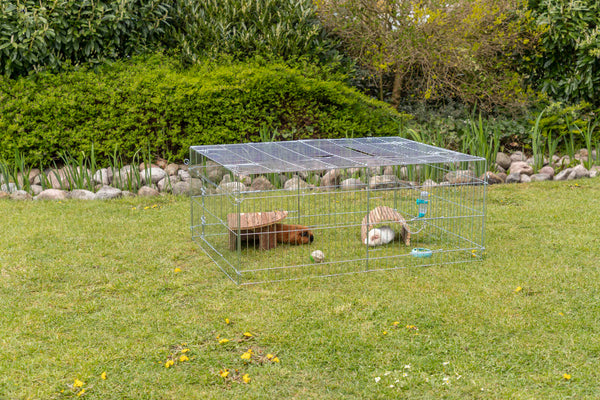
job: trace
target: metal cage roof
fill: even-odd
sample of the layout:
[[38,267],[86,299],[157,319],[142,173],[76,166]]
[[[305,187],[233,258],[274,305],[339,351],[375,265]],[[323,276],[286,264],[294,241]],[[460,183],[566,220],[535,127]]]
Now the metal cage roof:
[[352,139],[317,139],[277,142],[192,146],[193,151],[221,165],[236,174],[245,175],[268,173],[323,170],[328,169],[374,167],[392,165],[403,165],[474,161],[480,161],[485,159],[397,137],[369,137]]

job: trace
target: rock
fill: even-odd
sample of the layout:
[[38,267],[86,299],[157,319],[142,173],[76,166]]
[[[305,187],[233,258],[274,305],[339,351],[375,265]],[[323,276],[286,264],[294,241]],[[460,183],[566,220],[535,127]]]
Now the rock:
[[86,200],[94,200],[96,197],[95,193],[92,192],[88,190],[78,189],[76,189],[67,194],[67,197],[71,199]]
[[139,168],[138,168],[140,172],[144,171],[147,167],[148,169],[155,168],[162,168],[158,165],[153,163],[147,164],[144,162],[142,162],[139,166]]
[[398,186],[401,181],[394,175],[378,175],[370,178],[369,183],[369,189],[377,189],[394,188]]
[[558,167],[562,167],[570,165],[571,161],[569,157],[570,156],[564,155],[566,156],[561,157],[556,164]]
[[554,176],[554,180],[557,181],[562,181],[567,180],[568,177],[571,172],[572,172],[573,168],[566,168]]
[[202,179],[192,178],[190,180],[185,183],[189,183],[188,189],[188,193],[193,196],[197,196],[202,195],[203,183]]
[[550,175],[543,173],[539,173],[537,174],[531,175],[530,179],[532,182],[536,182],[552,180],[552,178]]
[[242,183],[247,186],[247,187],[251,185],[252,181],[252,179],[250,176],[244,175],[240,175],[236,177],[236,180]]
[[519,182],[523,183],[527,183],[531,182],[531,180],[530,176],[525,174],[521,174],[521,181]]
[[222,183],[217,187],[216,192],[216,193],[220,194],[231,193],[236,193],[243,192],[247,191],[247,187],[243,184],[240,182],[228,182],[226,183]]
[[109,186],[104,186],[97,192],[96,193],[96,199],[103,200],[113,199],[118,198],[123,196],[122,192],[120,189]]
[[190,173],[186,170],[180,169],[177,174],[180,180],[185,182],[189,182],[191,178]]
[[445,180],[451,184],[465,184],[472,183],[478,180],[476,176],[472,171],[468,170],[459,170],[450,172],[445,176]]
[[0,191],[0,199],[9,198],[10,196],[11,195],[6,192],[2,191]]
[[113,176],[111,182],[111,186],[119,188],[124,188],[130,186],[137,186],[137,174],[144,175],[130,165],[126,165],[119,170],[113,172]]
[[36,179],[37,177],[38,182],[40,182],[40,178],[39,177],[41,173],[40,169],[36,168],[32,168],[29,173],[29,180],[30,184],[34,184],[34,182]]
[[483,180],[487,179],[488,184],[492,185],[493,184],[500,184],[504,183],[504,180],[498,175],[492,172],[485,172],[480,179]]
[[157,167],[153,167],[148,170],[144,170],[140,171],[141,182],[145,185],[149,183],[156,184],[167,176],[166,172],[162,169]]
[[206,165],[206,170],[207,178],[216,185],[220,183],[223,177],[227,172],[225,168],[218,164],[214,162],[209,160]]
[[512,162],[512,159],[506,154],[502,152],[498,152],[496,158],[496,163],[505,170],[509,169]]
[[530,165],[523,161],[513,161],[510,168],[510,172],[511,174],[515,173],[523,175],[532,175],[534,172],[533,168]]
[[31,200],[32,198],[32,196],[27,192],[23,190],[17,190],[15,191],[9,195],[12,200]]
[[36,196],[38,195],[44,190],[42,186],[38,185],[31,185],[30,188],[31,191],[34,196]]
[[590,178],[595,178],[599,175],[599,171],[597,170],[590,170]]
[[259,176],[255,178],[250,187],[251,192],[252,191],[264,191],[271,190],[275,189],[274,185],[264,176]]
[[167,176],[161,180],[157,183],[157,189],[161,192],[171,192],[172,188],[175,183],[179,182],[179,178],[175,175],[173,176]]
[[47,190],[43,190],[40,194],[35,197],[36,200],[66,200],[67,198],[67,191],[58,189],[45,189]]
[[291,190],[306,189],[310,188],[310,185],[297,176],[294,176],[294,177],[286,181],[284,185],[284,189],[287,190]]
[[152,187],[148,186],[143,186],[137,191],[138,196],[145,197],[150,197],[159,196],[160,194],[158,190]]
[[164,169],[165,173],[170,176],[177,175],[180,168],[178,164],[173,163],[169,163],[171,164],[166,165]]
[[173,185],[172,192],[173,195],[188,195],[190,190],[190,183],[186,181],[179,181]]
[[589,154],[588,149],[584,148],[581,148],[578,153],[581,157],[583,159],[587,160]]
[[346,179],[341,182],[341,189],[347,191],[356,190],[360,190],[364,188],[366,188],[367,185],[359,179],[351,178],[347,179]]
[[437,183],[431,179],[428,179],[424,181],[422,185],[424,189],[425,188],[431,188],[439,185]]
[[574,167],[573,167],[571,172],[567,178],[567,180],[572,180],[584,178],[589,178],[590,174],[588,170],[582,165],[578,165]]
[[221,184],[223,184],[232,182],[231,177],[229,174],[227,174],[223,176],[221,180]]
[[328,171],[321,179],[320,187],[323,188],[332,188],[337,186],[340,184],[341,174],[339,169],[335,169]]
[[124,197],[135,197],[137,196],[136,193],[131,192],[126,190],[124,190],[121,192],[121,196]]
[[543,174],[545,174],[551,177],[551,178],[553,177],[555,172],[553,167],[546,165],[540,169],[538,173]]
[[497,164],[495,165],[495,169],[497,172],[506,173],[506,169],[502,167]]
[[503,172],[500,172],[496,174],[500,179],[502,179],[503,182],[506,182],[507,176],[507,174]]
[[517,173],[512,173],[508,175],[506,179],[506,183],[517,183],[521,182],[521,175]]
[[12,182],[7,183],[9,184],[4,184],[0,185],[0,191],[10,193],[12,193],[18,190],[18,188],[16,184]]
[[158,158],[156,163],[158,167],[164,170],[166,167],[168,163],[168,161],[164,159],[160,158]]
[[111,182],[112,181],[113,173],[112,169],[104,168],[103,168],[96,171],[93,176],[93,179],[96,184],[100,184],[104,186],[108,186]]
[[511,158],[512,162],[519,161],[526,161],[527,157],[520,151],[516,151],[510,155],[510,160]]

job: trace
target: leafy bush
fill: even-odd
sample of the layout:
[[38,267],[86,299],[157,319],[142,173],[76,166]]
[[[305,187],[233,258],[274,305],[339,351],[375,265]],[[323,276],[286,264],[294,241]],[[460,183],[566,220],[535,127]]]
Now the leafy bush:
[[30,162],[57,160],[61,151],[89,153],[93,143],[98,158],[108,158],[116,148],[126,157],[130,157],[140,148],[148,148],[163,158],[185,159],[189,145],[231,143],[260,140],[260,131],[277,129],[278,138],[290,139],[343,137],[347,135],[370,136],[396,134],[398,114],[385,104],[371,99],[339,82],[324,81],[305,76],[301,72],[282,65],[235,64],[212,67],[204,65],[180,72],[168,58],[155,57],[150,59],[116,63],[97,72],[79,70],[58,75],[41,74],[35,79],[21,79],[0,84],[0,159],[11,159],[16,152],[24,153]]
[[582,101],[588,101],[600,106],[600,3],[596,0],[540,0],[537,6],[538,22],[546,27],[540,42],[540,52],[535,70],[532,76],[532,82],[554,99],[575,103]]
[[196,0],[174,0],[171,11],[172,20],[170,29],[166,38],[170,47],[179,47],[183,61],[194,63],[201,59],[221,54],[229,54],[241,59],[258,55],[281,58],[287,60],[306,56],[313,61],[340,63],[341,56],[336,50],[336,43],[327,36],[317,17],[311,0],[205,0],[200,2]]
[[169,9],[164,0],[123,0],[119,1],[101,0],[63,0],[59,1],[47,0],[1,0],[0,5],[0,73],[12,77],[26,75],[33,71],[47,70],[58,71],[66,64],[78,65],[82,64],[94,65],[140,53],[147,47],[158,41],[165,25]]

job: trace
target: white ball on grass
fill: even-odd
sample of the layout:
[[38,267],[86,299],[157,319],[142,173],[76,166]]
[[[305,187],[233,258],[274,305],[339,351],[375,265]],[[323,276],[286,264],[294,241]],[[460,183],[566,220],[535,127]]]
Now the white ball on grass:
[[312,252],[310,256],[311,261],[318,263],[322,262],[324,260],[325,256],[323,252],[319,250],[316,250]]

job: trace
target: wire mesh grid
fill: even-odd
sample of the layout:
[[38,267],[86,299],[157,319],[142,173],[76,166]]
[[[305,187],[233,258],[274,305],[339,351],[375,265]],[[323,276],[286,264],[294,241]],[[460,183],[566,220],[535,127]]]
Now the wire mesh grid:
[[318,140],[209,146],[195,146],[190,149],[191,199],[191,236],[230,279],[239,284],[247,284],[421,266],[449,264],[480,259],[484,252],[485,228],[486,163],[485,159],[417,143],[403,138],[364,138],[358,139]]

